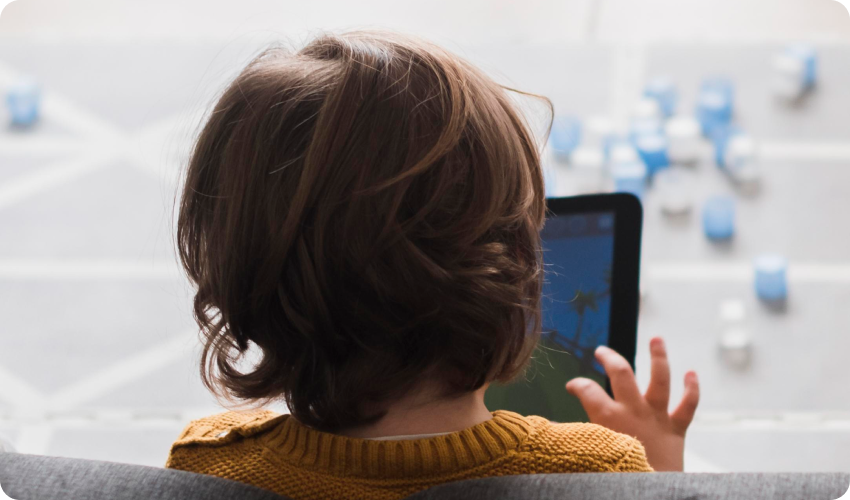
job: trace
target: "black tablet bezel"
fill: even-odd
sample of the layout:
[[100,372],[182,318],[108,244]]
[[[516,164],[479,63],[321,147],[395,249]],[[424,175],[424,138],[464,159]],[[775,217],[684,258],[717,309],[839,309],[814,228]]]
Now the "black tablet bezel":
[[[547,198],[547,219],[551,216],[573,215],[596,212],[613,212],[615,217],[614,228],[614,245],[611,290],[611,301],[608,346],[623,356],[634,369],[636,351],[638,318],[640,298],[639,286],[640,258],[643,211],[640,201],[634,195],[623,193],[586,195],[561,198]],[[611,393],[610,380],[606,378],[606,390]]]

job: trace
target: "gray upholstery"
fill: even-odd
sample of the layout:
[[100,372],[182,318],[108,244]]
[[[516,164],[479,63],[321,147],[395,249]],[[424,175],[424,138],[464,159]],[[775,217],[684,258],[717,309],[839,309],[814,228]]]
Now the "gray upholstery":
[[0,484],[5,493],[15,500],[163,500],[167,499],[198,500],[285,500],[281,496],[244,484],[214,477],[180,471],[115,463],[9,453],[0,453]]
[[[407,500],[490,500],[511,499],[534,500],[606,500],[610,499],[651,500],[833,500],[844,494],[850,484],[850,474],[688,474],[656,473],[652,474],[566,474],[513,476],[444,484],[414,495]],[[5,453],[0,453],[0,486],[14,500],[150,500],[169,499],[194,500],[286,500],[280,496],[243,484],[214,477],[164,469],[95,461]]]
[[834,500],[843,495],[850,484],[850,474],[824,473],[818,474],[706,474],[655,473],[651,474],[563,474],[491,478],[438,486],[413,496],[407,500],[521,499],[526,500],[612,500],[616,499],[639,500]]

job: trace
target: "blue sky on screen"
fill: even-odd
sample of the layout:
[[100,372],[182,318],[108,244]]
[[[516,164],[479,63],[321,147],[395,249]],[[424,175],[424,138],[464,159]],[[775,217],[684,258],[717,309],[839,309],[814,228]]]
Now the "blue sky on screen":
[[610,308],[610,298],[604,294],[607,289],[605,279],[606,271],[611,265],[613,257],[613,235],[597,235],[544,240],[544,262],[546,266],[546,276],[543,287],[543,331],[557,330],[560,336],[574,341],[580,318],[571,303],[579,290],[588,293],[592,292],[602,295],[597,302],[597,310],[586,309],[579,343],[587,347],[607,343]]

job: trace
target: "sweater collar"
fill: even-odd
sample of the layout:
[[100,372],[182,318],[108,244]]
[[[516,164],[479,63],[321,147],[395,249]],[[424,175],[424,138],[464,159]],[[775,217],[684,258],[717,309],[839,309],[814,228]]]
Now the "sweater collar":
[[461,431],[423,439],[389,441],[351,438],[315,430],[302,424],[290,416],[285,417],[265,435],[265,445],[273,455],[292,465],[338,476],[359,477],[406,478],[456,472],[496,460],[513,452],[525,441],[532,427],[523,416],[507,411],[494,411],[492,419]]

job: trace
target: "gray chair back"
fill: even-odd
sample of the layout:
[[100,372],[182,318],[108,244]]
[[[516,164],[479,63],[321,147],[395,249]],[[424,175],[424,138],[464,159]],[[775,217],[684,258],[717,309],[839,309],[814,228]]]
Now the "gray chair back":
[[181,471],[116,463],[11,453],[0,453],[0,483],[4,492],[14,500],[236,500],[286,500],[285,498],[267,491],[245,484],[215,477]]
[[683,473],[617,474],[557,474],[499,477],[440,485],[411,496],[406,500],[469,500],[473,499],[560,500],[604,500],[613,499],[636,500],[835,500],[847,492],[850,485],[850,474],[838,473],[737,474],[687,474]]
[[[413,495],[406,500],[601,500],[616,499],[639,500],[835,500],[846,492],[850,483],[850,474],[835,473],[779,474],[701,474],[656,473],[652,474],[563,474],[508,476],[443,484]],[[282,496],[248,485],[215,477],[172,470],[115,463],[9,453],[0,453],[0,484],[7,495],[17,500],[287,500]]]

